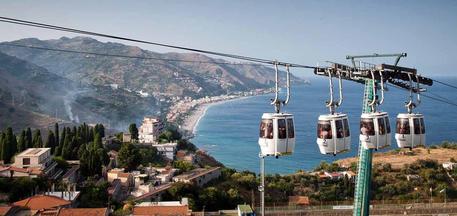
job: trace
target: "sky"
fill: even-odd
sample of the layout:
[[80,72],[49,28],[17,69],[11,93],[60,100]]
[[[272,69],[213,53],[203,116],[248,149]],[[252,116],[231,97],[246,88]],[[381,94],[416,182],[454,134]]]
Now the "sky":
[[[210,0],[176,1],[172,0],[154,1],[130,1],[104,0],[98,1],[2,0],[0,4],[0,16],[15,18],[127,37],[215,51],[290,62],[314,66],[318,64],[325,65],[325,61],[348,63],[344,56],[361,54],[406,52],[409,56],[401,61],[399,65],[417,68],[419,73],[430,76],[447,75],[457,76],[455,69],[457,58],[457,1],[407,0],[361,1],[312,1],[297,0],[283,1]],[[0,23],[0,41],[9,41],[25,38],[55,39],[64,36],[73,37],[79,35],[4,23]],[[102,41],[111,41],[134,45],[153,51],[164,52],[184,52],[147,45],[97,38]],[[304,69],[293,69],[294,74],[304,74],[311,76],[312,71]],[[366,59],[378,63],[382,60]],[[384,59],[385,62],[393,62],[393,59]]]

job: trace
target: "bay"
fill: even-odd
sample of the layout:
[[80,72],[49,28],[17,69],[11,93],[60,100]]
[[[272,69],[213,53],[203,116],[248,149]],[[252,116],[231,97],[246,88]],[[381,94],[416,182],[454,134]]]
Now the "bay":
[[[325,103],[329,96],[327,79],[312,79],[310,85],[298,85],[292,87],[292,95],[290,103],[284,107],[282,111],[294,114],[296,130],[296,145],[294,155],[284,156],[277,159],[269,157],[266,161],[266,172],[271,173],[287,174],[302,170],[312,170],[322,161],[331,162],[340,159],[357,155],[358,149],[359,120],[362,109],[363,85],[347,81],[343,82],[344,101],[338,112],[348,113],[352,138],[351,151],[334,156],[320,154],[316,141],[316,123],[319,115],[328,113]],[[235,100],[210,106],[196,127],[195,136],[192,140],[199,148],[204,150],[228,167],[239,170],[259,171],[259,161],[258,154],[260,149],[257,143],[259,122],[263,112],[273,112],[273,108],[269,103],[274,94],[269,94]],[[419,112],[424,114],[427,128],[427,145],[435,144],[445,140],[457,140],[457,116],[456,107],[427,98],[422,97],[422,102],[415,111]],[[391,120],[391,125],[394,131],[395,125],[396,114],[406,112],[404,105],[409,93],[403,90],[390,87],[385,94],[385,103],[378,109],[388,112]],[[427,94],[437,98],[443,97],[455,100],[457,90],[435,83],[434,86],[428,88]],[[452,84],[457,84],[457,78],[446,78],[438,78]],[[383,151],[386,151],[397,148],[395,141],[392,133],[392,146]]]

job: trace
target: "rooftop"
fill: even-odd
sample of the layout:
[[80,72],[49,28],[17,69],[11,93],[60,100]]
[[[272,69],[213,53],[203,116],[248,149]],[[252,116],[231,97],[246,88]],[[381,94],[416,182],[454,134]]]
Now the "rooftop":
[[179,201],[163,201],[161,202],[142,202],[134,206],[182,206],[181,202]]
[[190,215],[189,210],[187,205],[183,206],[135,206],[133,209],[133,215],[150,216],[154,216],[158,215],[163,216],[185,216]]
[[18,201],[12,204],[15,206],[18,206],[26,208],[33,210],[47,209],[62,206],[70,205],[72,203],[68,201],[54,196],[42,195],[37,195]]
[[239,208],[240,212],[245,213],[253,213],[253,212],[252,208],[248,205],[238,205],[238,210]]
[[54,192],[47,192],[46,195],[51,196],[57,197],[68,201],[73,201],[79,196],[80,192],[81,191],[69,191],[71,192],[65,191],[56,191]]
[[72,168],[71,168],[64,174],[63,178],[67,178],[72,175],[78,170],[79,170],[79,165],[74,165],[76,166],[72,166]]
[[188,180],[192,180],[201,176],[205,175],[209,173],[217,170],[221,168],[219,167],[213,167],[211,168],[206,169],[204,168],[198,168],[182,174],[175,177],[175,178]]
[[17,156],[21,157],[25,157],[38,156],[45,153],[46,152],[52,150],[49,148],[29,148],[17,155]]
[[177,145],[177,143],[163,143],[161,144],[154,144],[151,146],[158,147],[176,147]]
[[107,215],[108,209],[106,208],[64,208],[60,210],[58,216],[98,216]]
[[289,203],[300,205],[308,205],[310,204],[309,199],[309,197],[307,196],[289,196]]

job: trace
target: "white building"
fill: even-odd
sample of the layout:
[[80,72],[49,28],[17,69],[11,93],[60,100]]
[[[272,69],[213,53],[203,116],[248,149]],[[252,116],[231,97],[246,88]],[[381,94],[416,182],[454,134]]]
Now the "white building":
[[156,143],[158,136],[162,133],[163,129],[163,123],[159,118],[151,117],[145,117],[139,129],[139,142],[142,143]]
[[47,167],[50,163],[52,163],[51,153],[51,149],[49,148],[28,148],[28,149],[15,156],[14,162],[13,166],[20,168],[38,167],[43,169]]
[[156,148],[158,153],[159,154],[171,160],[175,160],[174,159],[176,155],[177,149],[177,143],[165,143],[161,144],[153,144],[152,146]]
[[173,177],[173,181],[176,182],[180,182],[189,183],[200,186],[200,187],[212,180],[220,177],[221,173],[221,167],[214,167],[210,168],[206,168],[208,169],[202,168],[198,168],[182,174],[177,176]]
[[11,166],[5,167],[0,167],[0,176],[7,177],[18,177],[27,176],[33,178],[40,176],[45,176],[52,177],[54,174],[55,168],[58,164],[52,160],[51,153],[50,154],[51,148],[29,148],[14,157],[14,162]]
[[451,162],[444,162],[442,165],[444,169],[448,170],[452,170],[457,167],[457,163]]

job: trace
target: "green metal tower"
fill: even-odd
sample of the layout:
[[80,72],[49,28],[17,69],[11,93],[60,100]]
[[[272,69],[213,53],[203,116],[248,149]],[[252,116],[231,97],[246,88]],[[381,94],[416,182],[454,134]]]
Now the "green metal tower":
[[[359,151],[358,156],[359,160],[358,163],[358,173],[356,185],[355,189],[354,208],[353,216],[369,215],[369,202],[371,178],[372,158],[372,149],[365,149],[359,140]],[[373,90],[373,85],[375,85],[375,81],[371,79],[366,79],[365,82],[363,104],[362,113],[368,113],[372,112],[372,108],[368,105],[375,97]]]
[[[340,75],[343,79],[360,83],[365,85],[364,89],[362,113],[370,113],[374,111],[370,105],[376,98],[376,93],[374,89],[378,84],[382,85],[386,82],[396,87],[411,91],[418,92],[423,91],[423,89],[413,85],[412,82],[418,83],[429,86],[433,86],[433,80],[423,76],[417,75],[417,69],[397,66],[401,58],[408,55],[405,53],[399,53],[395,54],[379,54],[352,56],[348,55],[346,59],[351,60],[352,64],[351,66],[343,64],[332,62],[330,66],[321,68],[315,68],[314,73],[321,76]],[[366,149],[359,140],[358,165],[358,171],[354,197],[354,206],[353,216],[369,216],[370,204],[371,172],[372,172],[372,149]],[[376,65],[360,61],[356,65],[356,59],[367,58],[377,58],[380,57],[396,57],[395,61],[393,65],[385,64]],[[383,86],[381,86],[381,93],[383,90]],[[414,75],[413,79],[410,78]]]

